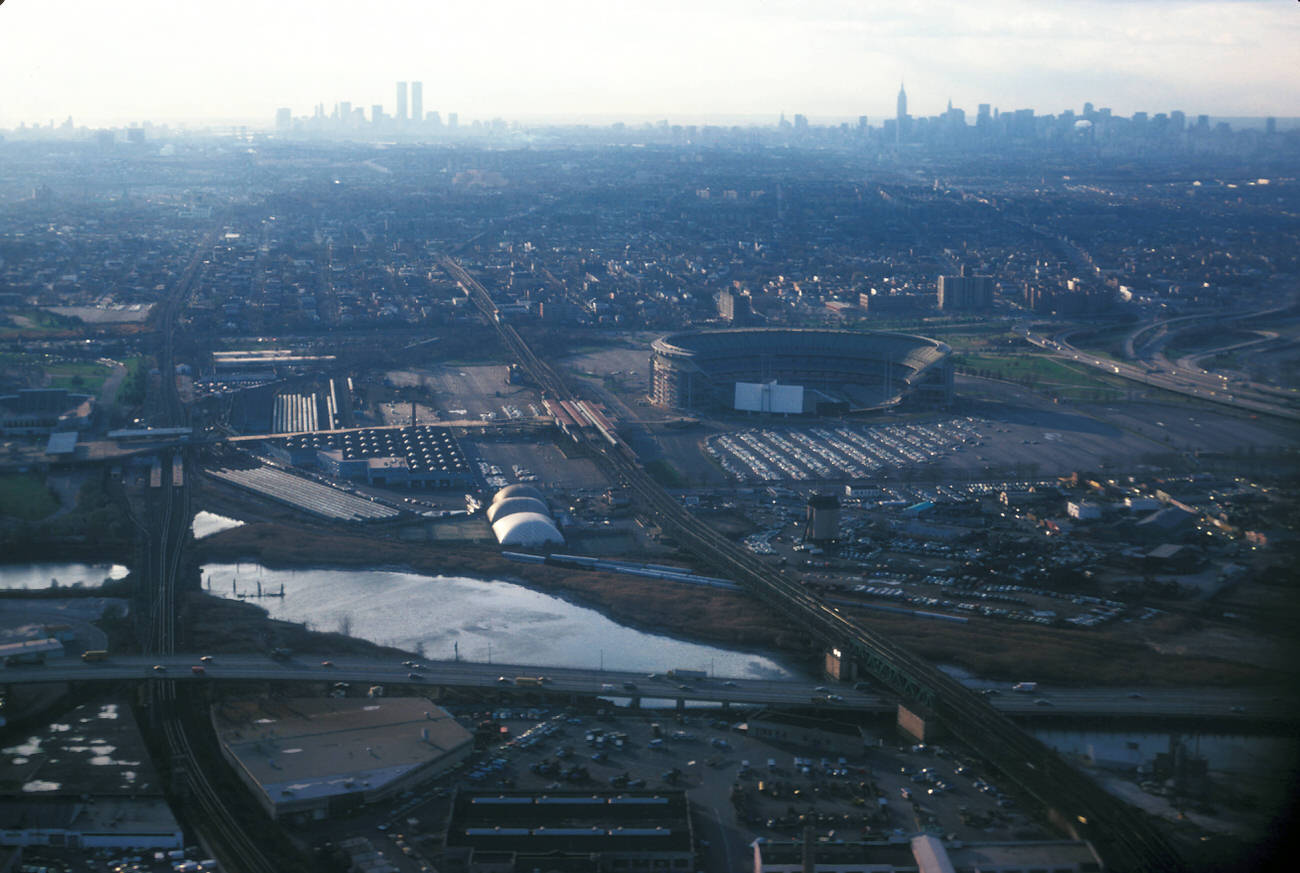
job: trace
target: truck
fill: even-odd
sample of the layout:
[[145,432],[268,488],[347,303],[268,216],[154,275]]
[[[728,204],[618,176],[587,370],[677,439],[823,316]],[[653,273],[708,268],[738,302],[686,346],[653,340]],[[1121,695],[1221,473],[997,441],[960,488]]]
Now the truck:
[[524,687],[541,687],[544,683],[544,677],[519,676],[514,678],[514,685]]
[[1024,693],[1032,693],[1036,691],[1039,683],[1035,682],[1022,681],[1013,685],[1013,691]]
[[108,657],[108,650],[86,650],[81,655],[81,659],[87,663],[94,663],[106,661]]
[[699,681],[707,678],[707,671],[690,669],[674,668],[667,671],[668,678],[673,679],[689,679]]

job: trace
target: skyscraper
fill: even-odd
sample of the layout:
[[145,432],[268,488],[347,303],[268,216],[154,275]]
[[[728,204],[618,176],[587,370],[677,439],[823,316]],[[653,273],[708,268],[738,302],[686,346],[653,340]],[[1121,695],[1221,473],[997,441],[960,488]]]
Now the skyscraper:
[[411,119],[417,123],[422,123],[424,119],[422,96],[422,81],[415,81],[411,83]]
[[406,120],[408,116],[407,109],[407,82],[403,81],[398,81],[396,91],[396,119],[400,123]]
[[897,98],[896,120],[895,133],[896,143],[901,142],[905,137],[907,133],[906,127],[908,118],[907,111],[907,98],[902,81],[900,83],[900,89]]

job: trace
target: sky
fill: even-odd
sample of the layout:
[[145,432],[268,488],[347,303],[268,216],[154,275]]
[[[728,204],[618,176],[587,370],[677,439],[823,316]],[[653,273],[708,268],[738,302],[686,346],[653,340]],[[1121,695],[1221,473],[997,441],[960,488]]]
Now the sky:
[[905,81],[911,115],[937,115],[950,100],[973,117],[978,103],[1055,114],[1090,101],[1122,115],[1176,110],[1220,117],[1300,115],[1300,2],[1284,0],[912,0],[218,0],[0,0],[0,129],[72,118],[77,125],[117,126],[138,122],[271,124],[277,106],[307,116],[317,103],[395,108],[395,81],[423,81],[425,109],[472,119],[583,121],[639,120],[774,122],[780,113],[804,113],[814,125],[868,116],[873,125],[892,115],[899,84]]

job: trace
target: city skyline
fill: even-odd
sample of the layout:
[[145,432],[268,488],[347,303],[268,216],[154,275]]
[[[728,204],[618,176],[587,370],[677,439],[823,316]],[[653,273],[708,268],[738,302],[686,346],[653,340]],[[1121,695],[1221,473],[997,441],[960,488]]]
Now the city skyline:
[[509,2],[446,10],[394,1],[361,18],[350,5],[287,0],[270,10],[237,0],[215,17],[205,9],[143,0],[127,13],[83,0],[17,1],[0,8],[0,71],[14,88],[0,102],[0,129],[65,120],[89,126],[120,126],[134,122],[267,125],[277,107],[289,106],[298,117],[320,103],[394,107],[394,82],[424,82],[423,109],[470,117],[565,122],[676,118],[702,121],[773,117],[782,111],[827,120],[891,117],[900,78],[907,83],[912,115],[939,115],[948,101],[970,108],[980,103],[1053,114],[1091,101],[1121,114],[1179,111],[1222,117],[1300,116],[1300,88],[1290,73],[1300,28],[1290,7],[1251,0],[1114,2],[1082,0],[1047,9],[1018,0],[997,0],[973,8],[907,11],[872,3],[774,3],[756,7],[727,0],[607,9],[571,1],[543,9]]

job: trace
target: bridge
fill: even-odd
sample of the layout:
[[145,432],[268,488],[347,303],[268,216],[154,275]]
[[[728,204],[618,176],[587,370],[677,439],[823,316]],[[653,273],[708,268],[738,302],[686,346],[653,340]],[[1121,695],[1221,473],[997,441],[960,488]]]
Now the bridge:
[[[833,683],[830,687],[799,679],[703,678],[673,678],[666,673],[440,660],[397,663],[390,659],[350,656],[300,655],[278,660],[259,654],[173,654],[113,655],[102,661],[54,660],[43,664],[13,665],[0,669],[0,685],[64,682],[134,682],[155,681],[209,683],[240,681],[311,682],[476,690],[506,695],[535,694],[641,701],[705,702],[727,706],[820,707],[852,713],[892,714],[896,708],[895,696]],[[980,688],[997,691],[988,700],[995,709],[1019,719],[1087,718],[1214,721],[1225,729],[1257,730],[1261,725],[1294,726],[1298,716],[1285,690],[1064,688],[1040,685],[1032,694],[1014,693],[1006,682],[1002,688],[982,682]],[[515,683],[519,677],[544,680],[540,685]]]
[[[974,751],[1047,808],[1050,817],[1071,836],[1092,840],[1112,869],[1130,871],[1177,871],[1183,869],[1178,853],[1146,817],[1108,793],[966,687],[894,641],[872,631],[804,589],[796,580],[786,577],[699,520],[655,482],[640,466],[632,450],[614,436],[600,435],[580,445],[612,480],[625,486],[637,498],[639,509],[701,559],[807,630],[811,637],[846,662],[857,666],[878,683],[965,742]],[[510,323],[502,319],[488,291],[452,257],[442,256],[440,263],[497,331],[502,342],[548,398],[571,401],[579,399],[552,368],[536,356]]]

